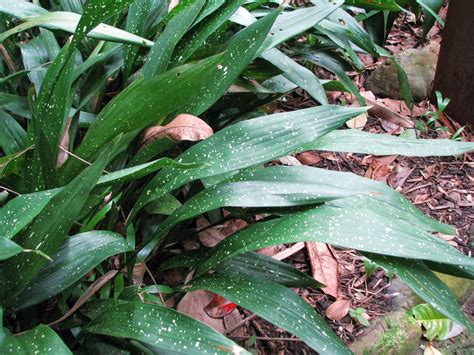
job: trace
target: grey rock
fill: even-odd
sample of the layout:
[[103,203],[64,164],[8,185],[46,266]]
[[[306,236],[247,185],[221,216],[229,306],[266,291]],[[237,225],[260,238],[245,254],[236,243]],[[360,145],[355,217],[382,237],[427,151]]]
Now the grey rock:
[[[410,88],[415,101],[420,101],[428,97],[434,79],[439,49],[439,44],[434,42],[429,45],[420,49],[409,49],[394,56],[407,73]],[[366,84],[366,88],[371,91],[377,96],[382,97],[386,97],[399,100],[401,99],[400,92],[400,88],[396,66],[391,60],[388,60],[379,66],[370,76]]]
[[363,335],[358,337],[358,339],[348,346],[355,355],[378,354],[388,354],[415,355],[418,353],[419,345],[419,341],[422,335],[421,327],[413,320],[408,317],[405,310],[393,312],[384,317],[373,320],[370,326]]

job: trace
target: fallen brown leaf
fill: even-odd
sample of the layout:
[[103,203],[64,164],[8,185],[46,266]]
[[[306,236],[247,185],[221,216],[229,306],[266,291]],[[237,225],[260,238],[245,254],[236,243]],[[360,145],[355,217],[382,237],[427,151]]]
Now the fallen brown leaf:
[[205,139],[213,135],[213,130],[208,124],[198,117],[187,114],[180,114],[175,119],[165,126],[157,126],[149,128],[145,133],[142,144],[147,145],[156,140],[166,136],[175,141],[175,142],[188,141],[197,141]]
[[307,151],[309,152],[304,152],[302,153],[297,155],[297,159],[304,165],[313,165],[317,164],[321,161],[321,157],[317,153]]
[[306,242],[305,244],[307,249],[313,278],[327,286],[321,289],[325,293],[332,296],[337,299],[339,295],[339,263],[331,250],[331,248],[328,244],[316,242]]
[[329,306],[326,310],[326,316],[330,319],[335,321],[343,318],[348,314],[350,307],[350,301],[340,299],[342,300],[337,300]]
[[413,167],[412,169],[398,165],[388,177],[388,183],[393,189],[401,188],[404,184],[413,171]]
[[[204,229],[200,232],[198,233],[199,239],[202,244],[207,247],[213,247],[230,235],[245,227],[248,223],[239,219],[235,219],[224,222],[224,224],[220,226],[212,227],[203,229],[209,226],[209,222],[203,217],[201,217],[196,220],[196,226],[198,230]],[[228,215],[228,212],[224,210],[224,216]]]
[[179,303],[177,307],[178,311],[187,315],[193,318],[201,321],[222,333],[226,330],[225,328],[223,319],[219,318],[212,318],[205,312],[204,308],[210,303],[214,296],[214,294],[208,291],[198,290],[199,291],[188,292],[182,299]]
[[364,128],[368,121],[368,117],[366,112],[363,113],[350,120],[346,122],[347,127],[354,129],[362,130]]
[[[237,308],[223,318],[212,318],[206,313],[204,309],[216,295],[208,291],[200,290],[198,291],[188,292],[181,300],[177,306],[177,310],[193,318],[201,321],[222,333],[226,332],[226,330],[231,329],[242,320],[241,316]],[[236,330],[231,335],[242,335],[242,330]]]
[[222,318],[231,313],[238,305],[234,303],[217,294],[215,294],[211,301],[204,307],[204,311],[212,318]]
[[202,244],[207,247],[213,247],[217,245],[221,241],[225,239],[225,235],[216,228],[212,228],[203,229],[209,226],[209,223],[206,218],[201,217],[196,220],[196,226],[198,230],[205,229],[198,233],[199,240]]
[[377,158],[373,158],[370,166],[365,175],[367,177],[379,181],[387,183],[388,177],[391,172],[392,172],[393,168],[392,164],[396,158],[396,156],[386,156],[388,157]]

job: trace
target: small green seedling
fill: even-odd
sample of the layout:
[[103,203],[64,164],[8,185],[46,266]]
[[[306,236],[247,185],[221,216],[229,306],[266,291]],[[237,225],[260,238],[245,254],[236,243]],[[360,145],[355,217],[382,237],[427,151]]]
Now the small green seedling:
[[437,111],[428,111],[424,113],[421,117],[427,120],[425,124],[419,120],[416,123],[416,128],[422,131],[427,132],[430,127],[436,130],[441,130],[448,131],[447,127],[434,127],[435,123],[440,120],[441,116],[452,99],[448,98],[443,98],[440,91],[435,91],[437,105],[436,103]]
[[368,327],[370,324],[368,320],[365,316],[366,316],[366,311],[364,308],[360,307],[356,308],[358,309],[350,309],[349,312],[350,317],[354,319],[359,323],[364,326]]

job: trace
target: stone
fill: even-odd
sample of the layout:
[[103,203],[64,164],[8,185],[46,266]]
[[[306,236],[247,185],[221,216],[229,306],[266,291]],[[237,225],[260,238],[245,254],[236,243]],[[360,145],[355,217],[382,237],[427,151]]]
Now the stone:
[[382,318],[374,319],[364,334],[356,339],[349,347],[352,352],[357,355],[376,354],[387,354],[414,355],[418,353],[419,347],[419,342],[422,335],[422,330],[419,324],[414,320],[407,316],[406,310],[394,311]]
[[439,273],[436,273],[437,277],[441,279],[450,289],[460,304],[464,304],[467,301],[474,291],[474,281],[470,280]]
[[[406,71],[412,95],[415,101],[420,101],[426,99],[430,92],[436,69],[438,55],[440,47],[438,43],[434,42],[429,45],[420,49],[414,48],[395,55],[396,59],[404,69]],[[397,68],[393,61],[387,60],[376,69],[369,77],[365,87],[379,97],[386,97],[397,100],[401,99]]]

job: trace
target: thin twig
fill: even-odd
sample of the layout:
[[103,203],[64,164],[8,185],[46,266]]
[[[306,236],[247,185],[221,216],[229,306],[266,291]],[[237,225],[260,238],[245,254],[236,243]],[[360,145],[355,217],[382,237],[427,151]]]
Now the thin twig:
[[242,320],[229,329],[228,329],[223,333],[224,335],[233,333],[234,331],[238,329],[244,325],[248,322],[252,320],[258,316],[256,314],[252,314],[254,315],[251,315]]
[[10,69],[13,73],[16,73],[17,71],[13,61],[10,56],[5,47],[1,44],[0,45],[0,49],[2,52],[5,58]]
[[[256,337],[253,339],[264,341],[275,341],[294,342],[302,342],[302,340],[301,339],[293,338],[284,338],[266,337]],[[237,339],[242,339],[244,340],[249,339],[252,337],[250,336],[230,336],[230,338]]]
[[21,196],[21,194],[4,186],[0,186],[0,189],[4,189],[4,190],[12,193],[18,196]]
[[[63,147],[59,145],[57,146],[63,151],[69,155],[86,164],[90,166],[92,165],[92,163],[83,159],[75,154],[69,151]],[[104,173],[109,174],[109,172],[105,170],[104,169]]]

